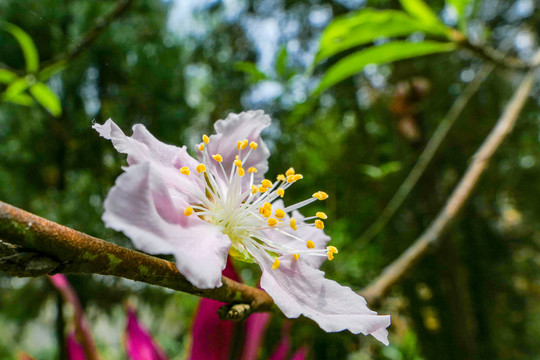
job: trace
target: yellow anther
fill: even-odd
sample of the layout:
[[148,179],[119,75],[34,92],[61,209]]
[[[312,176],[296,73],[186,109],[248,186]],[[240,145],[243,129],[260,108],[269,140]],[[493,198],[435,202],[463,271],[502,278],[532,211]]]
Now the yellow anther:
[[278,221],[274,218],[269,218],[267,222],[269,226],[273,226],[277,225]]
[[285,216],[285,212],[281,209],[276,209],[275,212],[275,217],[279,219],[283,219]]
[[328,198],[328,194],[326,194],[326,193],[322,191],[319,191],[315,193],[314,192],[313,197],[314,197],[318,199],[319,200],[324,200]]
[[324,229],[324,222],[321,220],[317,219],[314,224],[317,229],[322,229],[320,230]]
[[235,160],[240,160],[240,159],[239,155],[235,155]]
[[299,254],[293,254],[293,259],[294,257],[295,261],[299,261],[298,260],[300,256]]
[[180,169],[180,173],[184,174],[185,175],[190,175],[190,171],[188,167],[181,167]]
[[248,173],[257,173],[258,170],[254,167],[250,167],[249,169],[248,167]]
[[293,169],[292,167],[288,169],[285,174],[287,176],[295,175],[295,171],[294,168]]
[[327,215],[323,212],[317,212],[316,215],[318,218],[323,219],[327,219]]
[[184,212],[185,217],[186,216],[189,216],[193,214],[193,208],[188,206]]
[[293,175],[292,180],[293,178],[293,182],[295,182],[303,178],[304,177],[300,174],[295,174],[297,175]]
[[315,248],[315,245],[313,241],[309,240],[306,243],[307,248],[311,249]]
[[202,139],[205,144],[208,144],[210,139],[209,138],[206,134],[202,136]]
[[261,186],[259,186],[258,189],[259,192],[262,193],[266,192],[268,189],[268,188]]
[[212,158],[216,161],[220,163],[223,161],[223,157],[219,154],[216,154],[212,155]]
[[331,261],[334,259],[334,254],[330,251],[327,252],[328,260]]
[[253,141],[251,141],[249,145],[252,150],[256,150],[258,146],[258,143]]
[[238,159],[234,161],[234,166],[235,164],[238,168],[242,167],[242,162]]
[[238,169],[238,174],[241,178],[242,177],[245,175],[245,171],[244,168],[240,167]]
[[338,249],[334,246],[329,246],[328,245],[327,250],[330,252],[334,254],[337,254],[338,253]]
[[271,188],[273,185],[273,183],[269,180],[265,179],[261,181],[261,185],[267,188]]
[[197,164],[196,170],[199,174],[206,171],[206,167],[204,163],[203,165],[202,163],[198,165]]
[[277,177],[278,182],[279,181],[283,181],[287,179],[286,178],[285,175],[281,174],[280,173]]
[[283,188],[278,188],[280,189],[277,189],[276,193],[283,198],[285,192]]
[[242,143],[242,141],[237,141],[237,150],[240,150]]
[[294,182],[293,177],[294,179],[294,175],[291,175],[287,176],[287,182],[290,183]]
[[264,207],[260,207],[259,209],[259,213],[264,217],[266,218],[270,217],[272,213],[271,210],[268,209]]
[[203,144],[202,142],[198,148],[199,151],[204,151],[205,146],[204,142]]
[[272,265],[272,269],[275,270],[279,268],[280,264],[280,262],[278,258],[275,258],[275,259]]
[[290,226],[293,230],[297,230],[297,224],[295,219],[293,218],[291,218],[290,221]]
[[240,148],[241,150],[245,149],[248,145],[248,141],[249,140],[245,139],[241,141],[241,144]]
[[257,192],[257,186],[253,185],[251,187],[251,193],[254,194]]
[[271,212],[272,206],[270,202],[265,202],[263,205],[264,208],[270,210]]

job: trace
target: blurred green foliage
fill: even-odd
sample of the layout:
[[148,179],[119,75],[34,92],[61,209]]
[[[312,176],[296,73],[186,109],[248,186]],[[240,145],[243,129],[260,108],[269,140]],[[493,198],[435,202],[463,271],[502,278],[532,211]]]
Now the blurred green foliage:
[[[450,29],[457,27],[475,41],[506,49],[510,54],[527,58],[539,40],[540,14],[531,1],[433,1],[428,9],[422,1],[305,1],[269,0],[208,2],[139,0],[109,26],[79,57],[67,63],[50,61],[74,46],[116,3],[108,1],[8,0],[0,2],[2,29],[0,37],[0,125],[0,199],[44,217],[124,246],[132,246],[122,234],[104,228],[101,218],[103,200],[126,160],[90,128],[93,120],[101,123],[111,116],[126,132],[135,123],[144,123],[157,138],[171,144],[196,144],[201,133],[210,133],[213,122],[232,112],[263,107],[275,120],[266,135],[272,151],[269,178],[292,166],[305,175],[301,184],[290,189],[287,201],[301,200],[320,189],[330,194],[324,208],[318,204],[309,209],[329,213],[326,230],[341,253],[323,266],[329,277],[359,290],[414,241],[430,223],[461,176],[469,160],[497,118],[521,73],[501,69],[491,76],[473,98],[433,162],[394,219],[369,245],[356,241],[391,198],[440,121],[467,83],[473,79],[483,61],[464,51],[455,51]],[[383,349],[373,339],[348,333],[326,334],[307,319],[296,320],[293,329],[293,345],[310,344],[312,358],[359,359],[533,359],[540,351],[539,291],[540,240],[540,196],[539,92],[536,88],[514,131],[492,163],[475,194],[438,250],[432,251],[384,301],[378,310],[392,315],[391,347]],[[143,319],[171,357],[180,360],[186,350],[195,297],[123,280],[92,276],[70,277],[86,309],[104,359],[121,359],[122,302],[133,301],[142,311]],[[0,276],[0,335],[0,359],[12,359],[22,349],[39,359],[58,359],[63,327],[55,293],[44,279],[14,279]],[[262,353],[264,359],[279,340],[280,318],[274,317]],[[259,269],[243,265],[242,276],[255,284]],[[341,75],[324,81],[342,66]],[[397,91],[404,84],[410,85],[404,95]],[[428,87],[415,87],[420,79]]]

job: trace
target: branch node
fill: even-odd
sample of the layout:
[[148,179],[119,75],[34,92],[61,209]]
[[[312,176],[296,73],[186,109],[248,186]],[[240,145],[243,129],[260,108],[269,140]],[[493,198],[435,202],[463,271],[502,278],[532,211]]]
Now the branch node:
[[221,307],[218,311],[218,315],[221,320],[227,320],[240,321],[246,319],[252,313],[251,306],[247,304],[229,304]]

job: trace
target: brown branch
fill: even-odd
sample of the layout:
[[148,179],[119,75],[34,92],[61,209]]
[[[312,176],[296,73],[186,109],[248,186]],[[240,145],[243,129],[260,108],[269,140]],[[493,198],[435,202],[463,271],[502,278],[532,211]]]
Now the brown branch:
[[[445,206],[435,219],[419,238],[397,259],[392,263],[369,285],[362,292],[368,301],[375,302],[381,299],[393,285],[402,279],[427,252],[431,248],[437,244],[444,232],[448,230],[453,221],[468,199],[481,176],[486,169],[492,156],[512,129],[536,79],[536,72],[533,68],[527,73],[518,87],[495,126],[474,155],[471,164],[447,201]],[[537,63],[540,58],[540,50],[534,58]]]
[[[150,284],[164,287],[232,304],[249,304],[249,311],[239,313],[237,307],[231,306],[229,312],[225,313],[223,317],[229,319],[236,319],[244,317],[253,312],[269,311],[273,305],[273,301],[269,295],[263,291],[232,280],[226,277],[222,277],[223,286],[213,289],[199,289],[195,287],[183,276],[179,273],[174,263],[125,248],[121,247],[50,221],[0,201],[0,239],[5,243],[9,243],[55,261],[58,265],[46,273],[91,273],[121,277]],[[12,271],[13,276],[35,276],[23,271],[18,273]]]

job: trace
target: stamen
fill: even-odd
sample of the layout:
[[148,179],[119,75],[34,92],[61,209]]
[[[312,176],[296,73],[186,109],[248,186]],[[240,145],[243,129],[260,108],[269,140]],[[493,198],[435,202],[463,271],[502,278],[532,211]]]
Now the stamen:
[[278,258],[275,258],[275,259],[272,265],[272,269],[275,270],[279,268],[280,264],[280,262]]
[[206,144],[210,143],[209,142],[209,138],[205,133],[202,137],[203,142]]
[[278,221],[274,218],[269,218],[267,222],[269,226],[273,226],[277,225]]
[[311,249],[315,248],[315,245],[313,241],[309,240],[306,243],[307,248]]
[[332,261],[334,257],[334,254],[330,251],[327,252],[328,260],[331,261]]
[[181,167],[180,169],[180,173],[184,174],[185,175],[190,175],[190,171],[188,167]]
[[257,193],[257,186],[253,185],[251,187],[251,193],[253,194]]
[[324,224],[322,220],[317,219],[316,221],[315,219],[315,227],[318,229],[322,229],[320,230],[324,229]]
[[280,173],[277,177],[277,180],[280,181],[285,181],[286,179],[285,175],[281,174]]
[[293,230],[297,230],[297,224],[295,219],[293,218],[291,218],[290,221],[290,226]]
[[243,140],[242,140],[241,144],[240,149],[243,150],[247,147],[248,143],[248,141],[249,140],[245,139]]
[[292,167],[288,169],[285,174],[287,176],[295,175],[295,171],[294,168],[293,169]]
[[318,218],[323,219],[327,219],[327,215],[323,212],[317,212],[316,215]]
[[186,216],[189,216],[193,214],[193,208],[188,206],[184,212],[185,217]]
[[240,167],[238,169],[238,173],[240,177],[243,177],[245,175],[245,171],[244,168]]
[[295,182],[303,178],[304,177],[300,174],[295,174],[297,175],[293,175],[292,180],[293,178],[293,182]]
[[237,150],[240,150],[241,149],[242,141],[237,141]]
[[275,217],[279,219],[283,219],[285,217],[285,213],[282,209],[279,209],[275,210]]
[[205,146],[204,142],[203,144],[202,142],[198,148],[199,151],[204,151]]
[[299,261],[298,260],[300,256],[299,254],[293,254],[293,259],[294,257],[295,261]]
[[253,141],[249,143],[249,145],[252,150],[256,150],[258,146],[258,143]]
[[223,159],[222,155],[218,154],[214,154],[213,156],[212,154],[212,158],[219,163],[220,163],[224,160]]
[[242,163],[241,160],[237,159],[234,161],[234,166],[235,164],[238,168],[242,167]]
[[281,197],[283,198],[284,197],[284,193],[285,193],[284,189],[280,188],[278,189],[277,189],[276,193]]
[[254,167],[250,167],[249,169],[248,167],[248,173],[257,173],[258,170]]
[[328,245],[327,250],[330,252],[334,254],[337,254],[338,253],[338,249],[334,246],[329,246]]
[[206,168],[205,164],[201,163],[202,164],[197,165],[196,170],[199,174],[202,172],[206,172]]
[[314,192],[313,197],[318,199],[319,200],[324,200],[328,198],[328,194],[322,191],[319,191],[315,193]]
[[258,190],[260,193],[264,193],[269,189],[263,186],[259,186],[258,189]]
[[261,181],[262,186],[263,186],[267,188],[271,188],[273,185],[273,183],[269,180],[265,179]]

